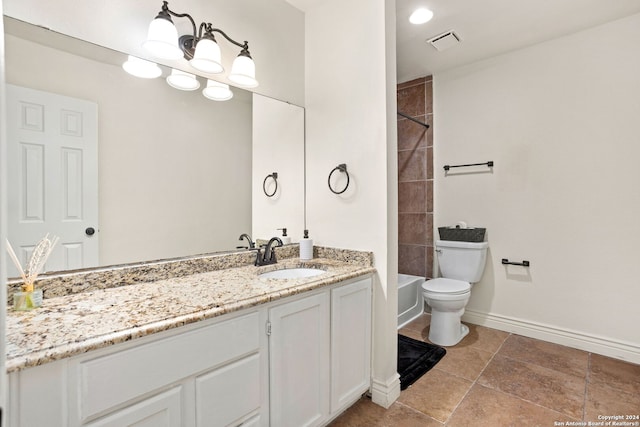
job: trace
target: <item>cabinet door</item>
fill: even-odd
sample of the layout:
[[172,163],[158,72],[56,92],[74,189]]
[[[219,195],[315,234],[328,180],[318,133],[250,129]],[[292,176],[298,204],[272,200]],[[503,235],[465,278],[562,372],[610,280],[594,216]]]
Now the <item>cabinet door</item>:
[[195,378],[196,401],[196,426],[201,427],[230,425],[253,412],[257,413],[260,408],[261,393],[260,354],[257,353],[213,371],[199,376]]
[[299,427],[320,425],[329,414],[329,366],[330,360],[329,349],[329,291],[271,308],[269,314],[271,325],[270,348],[270,383],[271,425],[281,427]]
[[87,425],[89,427],[178,427],[183,425],[181,413],[181,387],[177,386],[167,391],[110,415]]
[[351,404],[357,399],[370,387],[371,344],[371,279],[367,278],[354,283],[333,289],[331,293],[331,356],[332,360],[331,383],[331,412],[335,413]]

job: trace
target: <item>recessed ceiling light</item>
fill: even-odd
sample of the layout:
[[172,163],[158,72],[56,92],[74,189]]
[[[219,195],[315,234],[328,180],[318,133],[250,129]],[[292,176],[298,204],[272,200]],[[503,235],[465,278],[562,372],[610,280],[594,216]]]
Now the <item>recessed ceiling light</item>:
[[424,8],[419,8],[414,11],[411,15],[409,19],[411,23],[416,25],[423,24],[431,20],[433,16],[433,12],[431,10]]

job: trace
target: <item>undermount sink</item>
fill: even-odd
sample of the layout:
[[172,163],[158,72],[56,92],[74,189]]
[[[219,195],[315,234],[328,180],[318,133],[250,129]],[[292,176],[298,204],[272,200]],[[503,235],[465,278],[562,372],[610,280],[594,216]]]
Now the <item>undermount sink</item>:
[[320,269],[314,268],[286,268],[284,269],[277,270],[264,273],[258,275],[259,278],[274,279],[288,279],[305,278],[317,276],[325,273],[325,271]]

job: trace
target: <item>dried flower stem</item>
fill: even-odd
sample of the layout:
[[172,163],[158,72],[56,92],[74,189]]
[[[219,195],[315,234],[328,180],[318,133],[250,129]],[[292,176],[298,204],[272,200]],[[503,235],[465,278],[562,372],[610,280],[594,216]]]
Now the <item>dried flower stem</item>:
[[6,243],[7,247],[7,251],[9,254],[13,262],[25,283],[27,282],[27,278],[25,273],[18,258],[13,249],[10,243],[7,238]]
[[48,234],[36,244],[27,264],[26,272],[22,267],[15,253],[8,240],[7,241],[7,250],[18,270],[24,282],[22,286],[25,292],[32,292],[34,288],[34,284],[38,275],[42,271],[47,260],[59,238],[54,236],[50,241]]

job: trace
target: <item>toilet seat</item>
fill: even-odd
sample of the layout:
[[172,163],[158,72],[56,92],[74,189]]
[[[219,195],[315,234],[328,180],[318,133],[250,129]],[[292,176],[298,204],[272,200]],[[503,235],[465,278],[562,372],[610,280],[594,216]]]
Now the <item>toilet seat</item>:
[[463,281],[454,279],[442,278],[437,278],[426,281],[422,286],[423,290],[435,294],[458,295],[469,293],[471,289],[470,283]]

